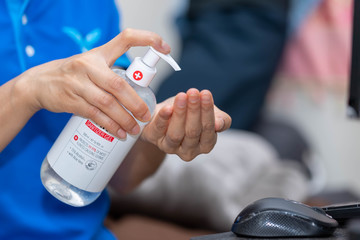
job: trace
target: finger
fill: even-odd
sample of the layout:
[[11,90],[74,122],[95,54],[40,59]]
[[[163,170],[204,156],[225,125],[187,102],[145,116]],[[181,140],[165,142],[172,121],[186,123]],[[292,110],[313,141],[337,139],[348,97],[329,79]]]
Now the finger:
[[163,139],[166,135],[166,134],[171,116],[172,116],[173,108],[170,104],[166,106],[162,107],[155,116],[154,118],[144,129],[142,136],[143,137],[151,142],[155,144],[159,141],[163,140]]
[[[113,71],[108,68],[94,68],[89,69],[88,75],[91,80],[98,86],[114,96],[120,104],[124,106],[128,110],[132,113],[135,118],[143,122],[148,122],[151,118],[151,114],[146,104],[139,96],[135,91],[126,81]],[[127,131],[133,126],[134,122],[130,121],[128,126],[123,126]],[[118,119],[122,115],[118,115]]]
[[187,92],[188,97],[187,106],[186,122],[185,131],[185,135],[182,144],[182,148],[186,151],[191,152],[193,148],[194,149],[199,147],[199,143],[200,139],[202,126],[201,117],[201,109],[200,94],[198,90],[196,89],[189,89]]
[[184,93],[178,93],[174,101],[173,112],[172,117],[170,121],[166,136],[165,135],[164,143],[169,150],[170,151],[175,151],[181,144],[185,134],[185,123],[186,119],[187,101],[187,95]]
[[98,125],[103,127],[109,132],[115,136],[121,139],[125,139],[127,135],[125,131],[114,121],[105,114],[98,108],[93,105],[90,104],[80,97],[78,101],[77,100],[77,105],[79,110],[72,112],[75,114],[91,120],[95,122]]
[[97,86],[91,83],[86,85],[86,89],[80,92],[86,100],[92,105],[99,109],[103,113],[105,114],[117,124],[119,129],[120,128],[131,134],[135,135],[140,132],[140,128],[135,120],[119,103],[114,97],[114,96],[97,87]]
[[104,45],[102,45],[99,49],[101,53],[105,58],[108,66],[112,66],[117,59],[133,46],[152,46],[157,50],[165,54],[170,53],[170,46],[158,35],[152,32],[148,31],[132,29],[128,29],[123,29],[123,31],[110,41]]
[[216,107],[215,108],[215,117],[216,115],[215,122],[215,128],[216,132],[221,132],[226,130],[230,128],[232,121],[231,117],[226,113],[220,110]]
[[214,104],[213,100],[212,95],[209,90],[204,90],[200,93],[201,101],[201,111],[202,133],[200,139],[200,144],[201,150],[203,153],[207,153],[211,151],[211,150],[214,146],[216,142],[217,136],[215,130]]

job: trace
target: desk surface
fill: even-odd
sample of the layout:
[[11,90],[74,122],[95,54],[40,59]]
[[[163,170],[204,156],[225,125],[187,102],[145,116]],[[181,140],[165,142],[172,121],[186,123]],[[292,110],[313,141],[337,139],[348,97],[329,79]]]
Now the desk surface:
[[[230,232],[224,232],[226,233],[221,233],[208,235],[196,237],[191,238],[190,240],[252,240],[256,239],[267,240],[267,238],[255,238],[237,237],[234,233]],[[331,236],[327,238],[281,238],[282,240],[286,239],[297,240],[349,240],[347,232],[343,229],[337,229],[332,236]],[[270,238],[268,239],[275,240],[275,238],[274,238]]]

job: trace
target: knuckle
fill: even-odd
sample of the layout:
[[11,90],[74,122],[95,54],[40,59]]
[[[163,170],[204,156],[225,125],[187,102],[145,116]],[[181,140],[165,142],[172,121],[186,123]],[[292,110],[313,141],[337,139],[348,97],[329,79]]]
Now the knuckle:
[[121,34],[125,37],[131,36],[133,32],[133,29],[131,28],[126,28],[122,30]]
[[186,130],[186,136],[193,139],[194,138],[199,138],[201,134],[201,129],[197,128],[190,128]]
[[215,131],[215,127],[214,123],[210,122],[207,122],[203,124],[203,131],[206,132],[213,132]]
[[175,133],[170,133],[168,136],[168,138],[172,143],[177,144],[181,143],[183,139],[183,136],[181,134]]
[[101,93],[103,94],[98,95],[95,100],[96,102],[102,106],[108,106],[112,103],[113,99],[113,97],[110,97],[112,96],[106,93]]
[[176,148],[173,147],[168,144],[167,144],[166,148],[163,149],[164,152],[168,154],[177,154],[177,152]]
[[217,135],[215,135],[211,140],[206,142],[207,143],[202,143],[200,144],[200,148],[202,153],[210,153],[215,146],[217,141]]
[[167,125],[160,121],[155,121],[155,125],[156,129],[157,129],[161,132],[165,131],[167,127]]
[[136,103],[133,107],[133,113],[138,116],[141,116],[145,114],[148,109],[147,105],[144,102],[140,101]]
[[161,38],[157,34],[153,32],[149,32],[149,40],[150,44],[155,45],[156,45],[160,44],[161,40]]
[[104,125],[104,128],[109,131],[111,132],[115,132],[119,129],[119,125],[116,122],[109,119]]
[[122,123],[121,125],[128,131],[132,130],[132,127],[133,129],[136,125],[137,124],[135,120],[134,120],[130,115],[126,117],[124,115],[122,118]]
[[81,55],[77,55],[72,57],[71,58],[63,63],[62,68],[65,72],[70,72],[79,71],[79,69],[82,69],[86,67],[87,63],[87,61]]
[[191,151],[188,151],[186,152],[179,157],[186,162],[190,162],[191,161],[196,157],[196,153],[195,153]]
[[160,142],[158,142],[158,146],[160,146],[160,149],[164,152],[168,154],[176,154],[177,148],[173,145],[175,144],[173,144],[165,138],[166,139]]
[[119,91],[125,88],[125,84],[127,84],[122,78],[117,75],[113,75],[113,77],[109,79],[108,84],[110,88],[116,91]]
[[171,144],[167,143],[165,145],[161,150],[168,154],[176,154],[176,149],[173,147],[169,145]]
[[206,154],[211,152],[214,146],[215,145],[210,145],[212,146],[206,146],[202,149],[202,153]]
[[121,31],[121,35],[124,41],[129,42],[131,42],[131,39],[133,39],[134,33],[134,29],[129,28],[125,28],[125,29]]
[[84,115],[85,115],[85,117],[92,119],[93,119],[97,116],[99,115],[100,111],[101,110],[96,107],[91,105],[90,105],[86,111]]

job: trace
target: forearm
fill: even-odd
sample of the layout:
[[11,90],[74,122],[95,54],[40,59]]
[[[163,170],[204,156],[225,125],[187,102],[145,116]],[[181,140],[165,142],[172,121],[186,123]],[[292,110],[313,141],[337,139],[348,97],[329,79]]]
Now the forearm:
[[135,188],[146,178],[154,174],[161,164],[166,154],[160,150],[154,145],[146,141],[139,139],[133,147],[116,172],[110,182],[110,187],[114,190],[119,193],[124,194],[129,192]]
[[24,79],[24,75],[21,75],[0,86],[0,101],[1,105],[0,110],[0,130],[1,134],[0,141],[0,152],[6,147],[25,125],[27,122],[37,110],[32,105],[32,100],[28,97],[31,96],[31,89],[28,87],[24,87],[25,82]]

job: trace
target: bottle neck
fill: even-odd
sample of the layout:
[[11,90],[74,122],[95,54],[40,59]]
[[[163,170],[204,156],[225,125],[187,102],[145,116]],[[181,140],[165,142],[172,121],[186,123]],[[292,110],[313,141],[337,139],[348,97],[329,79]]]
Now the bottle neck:
[[149,86],[150,83],[154,77],[156,73],[156,68],[152,68],[143,63],[142,59],[140,57],[136,57],[133,62],[128,68],[126,71],[126,76],[136,84],[145,87]]

